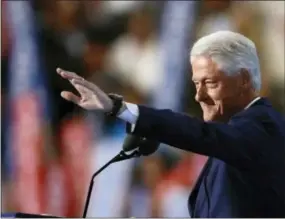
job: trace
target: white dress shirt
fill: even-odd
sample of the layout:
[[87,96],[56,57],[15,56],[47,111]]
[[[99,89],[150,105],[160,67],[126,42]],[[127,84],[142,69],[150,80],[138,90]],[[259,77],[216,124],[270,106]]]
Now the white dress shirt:
[[[135,125],[139,116],[139,109],[137,105],[135,104],[129,103],[125,103],[126,105],[126,109],[117,117],[119,118],[134,125]],[[249,103],[245,108],[246,109],[248,108],[261,98],[262,97],[257,97]],[[133,126],[132,128],[134,128]]]

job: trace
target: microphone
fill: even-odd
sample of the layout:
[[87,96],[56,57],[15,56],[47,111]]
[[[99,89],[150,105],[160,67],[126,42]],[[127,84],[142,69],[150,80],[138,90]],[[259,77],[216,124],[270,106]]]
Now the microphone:
[[143,138],[140,143],[139,146],[138,151],[141,155],[146,156],[147,156],[155,152],[159,147],[159,145],[160,143],[156,141],[145,139],[147,138]]
[[[149,155],[153,153],[158,149],[159,143],[155,141],[151,141],[146,139],[146,138],[136,136],[128,134],[124,141],[123,146],[123,150],[118,154],[114,157],[97,171],[93,174],[90,182],[88,192],[85,203],[83,215],[83,218],[86,218],[88,208],[94,183],[94,181],[95,177],[111,164],[117,162],[125,160],[136,157],[145,156]],[[131,152],[128,154],[124,153],[126,152]]]
[[143,137],[128,134],[123,144],[123,151],[127,152],[138,148],[138,151],[141,155],[146,156],[147,156],[153,153],[157,150],[159,146],[159,142],[147,139]]
[[141,137],[129,134],[128,134],[124,141],[123,146],[123,152],[124,150],[126,152],[131,151],[139,147],[139,144],[142,142],[143,138]]
[[121,152],[114,157],[108,162],[93,174],[90,182],[88,191],[85,203],[83,215],[83,218],[86,218],[89,204],[90,202],[91,195],[94,183],[94,181],[95,177],[110,165],[113,163],[129,159],[134,157],[138,157],[141,156],[141,155],[138,150],[136,150],[129,154],[127,154],[122,150]]

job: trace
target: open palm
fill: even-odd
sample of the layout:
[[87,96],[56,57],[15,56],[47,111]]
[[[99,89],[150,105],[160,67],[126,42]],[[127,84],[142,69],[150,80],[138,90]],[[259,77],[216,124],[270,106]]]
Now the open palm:
[[65,79],[69,80],[71,84],[75,87],[75,89],[79,92],[80,96],[78,96],[73,93],[69,91],[65,91],[61,92],[61,96],[68,101],[70,101],[87,110],[97,110],[105,112],[111,111],[113,105],[112,100],[108,97],[109,96],[105,93],[98,87],[94,84],[86,80],[75,73],[63,70],[59,68],[56,70],[59,75]]

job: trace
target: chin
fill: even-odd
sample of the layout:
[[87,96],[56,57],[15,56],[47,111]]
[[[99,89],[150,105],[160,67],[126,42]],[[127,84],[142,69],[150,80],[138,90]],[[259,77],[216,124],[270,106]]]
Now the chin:
[[203,120],[206,122],[211,122],[216,121],[211,118],[204,118]]
[[216,114],[203,114],[203,120],[206,122],[220,121],[220,116]]
[[206,122],[213,121],[212,117],[207,116],[203,116],[203,120]]

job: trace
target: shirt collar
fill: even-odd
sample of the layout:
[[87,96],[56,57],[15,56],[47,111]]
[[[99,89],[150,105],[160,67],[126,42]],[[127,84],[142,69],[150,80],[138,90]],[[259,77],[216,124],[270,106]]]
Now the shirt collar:
[[251,101],[244,109],[247,109],[251,106],[262,97],[257,97]]

